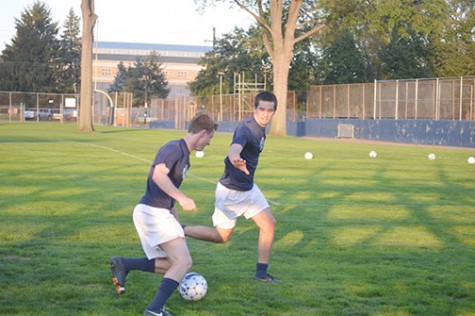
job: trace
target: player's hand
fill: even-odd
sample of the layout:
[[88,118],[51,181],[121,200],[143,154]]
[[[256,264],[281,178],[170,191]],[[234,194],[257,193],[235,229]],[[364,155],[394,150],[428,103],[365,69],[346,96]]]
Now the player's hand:
[[184,211],[196,211],[196,205],[194,201],[186,196],[179,200],[178,201],[178,202]]
[[247,175],[249,175],[250,174],[248,170],[246,165],[246,161],[241,158],[239,158],[234,160],[234,166],[238,169],[245,173]]

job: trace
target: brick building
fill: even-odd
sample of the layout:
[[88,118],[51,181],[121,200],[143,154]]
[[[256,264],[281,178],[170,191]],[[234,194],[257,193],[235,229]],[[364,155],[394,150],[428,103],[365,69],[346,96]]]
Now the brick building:
[[181,45],[159,44],[136,43],[114,42],[99,42],[94,43],[93,54],[93,76],[97,83],[97,88],[104,91],[108,90],[109,86],[113,81],[118,71],[117,65],[121,62],[127,67],[133,65],[138,57],[146,57],[151,51],[155,51],[159,54],[170,90],[170,97],[181,95],[189,95],[190,91],[187,87],[187,83],[195,79],[198,73],[203,68],[196,63],[204,54],[212,49],[212,47],[206,46]]

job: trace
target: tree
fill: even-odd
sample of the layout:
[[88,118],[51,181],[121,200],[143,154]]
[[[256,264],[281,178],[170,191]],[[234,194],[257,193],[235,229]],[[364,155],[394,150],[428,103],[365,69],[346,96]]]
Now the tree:
[[126,85],[128,77],[128,73],[126,68],[122,61],[118,64],[118,71],[115,77],[113,82],[110,86],[108,90],[109,93],[126,91]]
[[313,43],[308,38],[296,44],[295,49],[294,57],[290,66],[288,85],[289,90],[296,92],[298,102],[300,106],[305,106],[307,93],[310,86],[317,83],[317,74],[318,60],[317,49]]
[[343,30],[331,45],[323,49],[323,52],[320,67],[324,83],[329,84],[355,83],[366,81],[365,70],[365,60],[363,55],[357,46],[352,33],[348,30]]
[[195,80],[188,84],[193,95],[216,95],[220,93],[220,76],[223,76],[223,93],[229,93],[232,89],[232,85],[235,74],[243,74],[248,78],[256,78],[261,83],[264,79],[263,66],[268,65],[268,56],[261,42],[258,28],[254,26],[247,31],[240,28],[236,28],[231,32],[223,35],[223,37],[217,40],[213,50],[207,53],[198,63],[204,67],[198,74]]
[[434,70],[436,76],[460,76],[473,75],[475,67],[475,2],[472,0],[447,0],[448,8],[443,12],[446,12],[447,21],[445,25],[445,32],[443,36],[431,35],[430,39],[435,51],[433,63],[435,67]]
[[[295,44],[316,33],[321,30],[324,26],[317,10],[318,1],[306,2],[302,0],[270,0],[266,1],[258,0],[215,0],[220,1],[232,2],[255,18],[262,31],[262,39],[267,52],[273,67],[273,75],[274,93],[276,94],[279,104],[270,129],[270,134],[275,135],[286,135],[286,119],[289,67],[294,56],[294,48]],[[205,6],[213,0],[201,0],[202,5]]]
[[81,68],[81,81],[80,102],[79,125],[79,130],[83,132],[93,132],[94,130],[92,119],[92,92],[93,88],[92,83],[92,71],[93,49],[93,38],[94,40],[93,32],[96,22],[97,16],[94,12],[94,0],[82,0],[81,4],[82,18],[83,22],[82,39]]
[[71,8],[64,24],[64,30],[62,34],[60,43],[61,43],[59,60],[58,79],[58,83],[59,91],[66,93],[72,92],[73,93],[77,93],[80,84],[81,66],[80,68],[81,56],[81,51],[80,24],[80,18],[75,14],[73,9]]
[[389,44],[381,50],[380,55],[382,66],[383,79],[399,79],[426,78],[432,76],[428,59],[430,55],[429,46],[425,43],[423,38],[414,33],[406,37],[402,37],[394,30]]
[[120,92],[124,91],[134,93],[133,105],[138,106],[148,104],[152,97],[161,98],[166,98],[169,93],[168,84],[164,73],[162,70],[162,64],[160,61],[160,56],[153,50],[143,61],[139,56],[133,66],[126,68],[122,62],[118,64],[118,73],[117,73],[113,83],[109,88],[109,92]]
[[[397,64],[404,67],[409,67],[404,61],[405,53],[393,54],[387,49],[401,49],[404,45],[418,60],[418,67],[431,70],[435,67],[433,60],[437,53],[431,52],[431,48],[437,50],[434,43],[436,39],[443,39],[448,26],[447,12],[450,12],[448,4],[451,0],[414,1],[384,0],[373,1],[359,0],[350,1],[344,0],[321,0],[323,9],[326,15],[326,28],[322,38],[323,41],[334,41],[335,34],[340,34],[342,30],[348,29],[354,34],[357,45],[363,53],[367,62],[366,76],[369,80],[387,78],[396,75],[393,68]],[[427,72],[418,71],[419,75]],[[380,58],[389,58],[384,61]],[[385,50],[384,54],[380,53]]]
[[56,92],[55,77],[55,71],[58,54],[59,43],[56,38],[58,31],[57,23],[52,22],[50,9],[43,3],[37,1],[22,12],[21,19],[15,19],[16,34],[11,44],[7,44],[2,53],[2,60],[0,71],[0,84],[1,90],[32,92]]

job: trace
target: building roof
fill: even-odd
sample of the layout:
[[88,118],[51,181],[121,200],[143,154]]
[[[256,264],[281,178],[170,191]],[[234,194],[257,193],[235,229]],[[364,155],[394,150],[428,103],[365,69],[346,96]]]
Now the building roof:
[[195,52],[201,53],[205,53],[212,50],[213,48],[209,46],[186,45],[166,44],[139,43],[119,42],[113,42],[99,41],[94,43],[94,47],[106,49],[123,49],[142,50],[165,51]]

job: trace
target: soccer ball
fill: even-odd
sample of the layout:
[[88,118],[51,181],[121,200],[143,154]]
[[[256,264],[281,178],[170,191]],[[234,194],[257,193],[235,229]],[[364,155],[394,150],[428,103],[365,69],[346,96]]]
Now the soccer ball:
[[204,156],[204,152],[202,151],[196,151],[195,156],[198,158],[203,158]]
[[431,160],[435,160],[436,159],[436,155],[434,153],[430,153],[428,156],[428,159]]
[[369,154],[369,157],[374,158],[378,157],[377,156],[377,153],[375,151],[371,151]]
[[467,161],[469,164],[475,164],[475,157],[472,156],[468,158]]
[[304,156],[305,159],[309,159],[307,160],[313,159],[313,154],[310,152],[306,152]]
[[206,280],[203,276],[195,272],[191,272],[186,274],[182,281],[180,283],[178,289],[180,294],[183,299],[190,301],[197,301],[201,299],[206,295],[208,286]]

